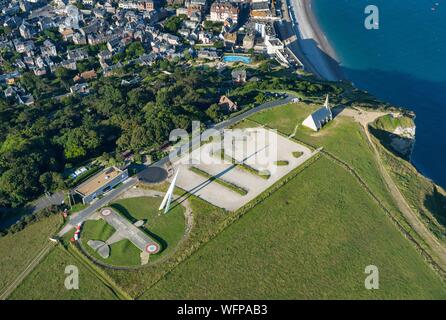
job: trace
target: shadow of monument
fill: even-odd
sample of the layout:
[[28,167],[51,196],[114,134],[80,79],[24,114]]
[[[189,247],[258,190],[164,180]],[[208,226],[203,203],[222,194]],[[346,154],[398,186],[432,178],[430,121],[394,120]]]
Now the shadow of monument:
[[[237,163],[235,163],[228,167],[223,170],[217,174],[209,178],[189,191],[186,191],[181,195],[176,200],[172,202],[173,206],[171,206],[171,210],[172,209],[184,202],[186,200],[195,193],[201,190],[213,182],[217,179],[222,177],[223,176],[228,172],[234,169],[237,165]],[[265,146],[265,147],[259,150],[258,150],[252,154],[247,156],[243,159],[242,159],[241,163],[243,163],[260,152],[268,147],[269,146]]]

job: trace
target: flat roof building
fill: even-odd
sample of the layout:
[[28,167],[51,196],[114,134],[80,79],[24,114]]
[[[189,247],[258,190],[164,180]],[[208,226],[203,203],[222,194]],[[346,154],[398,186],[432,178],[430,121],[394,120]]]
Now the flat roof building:
[[121,170],[115,167],[111,167],[102,171],[78,186],[74,191],[81,196],[84,204],[90,204],[93,200],[111,189],[128,178],[128,170]]

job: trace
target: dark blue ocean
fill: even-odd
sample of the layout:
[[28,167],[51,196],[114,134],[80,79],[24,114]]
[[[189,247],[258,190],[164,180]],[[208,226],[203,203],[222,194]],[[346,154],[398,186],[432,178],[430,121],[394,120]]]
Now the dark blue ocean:
[[[321,27],[335,51],[345,74],[355,85],[390,103],[407,108],[416,112],[416,143],[412,159],[418,170],[442,186],[446,187],[446,14],[446,0],[314,0],[312,6]],[[365,7],[370,4],[376,5],[380,11],[380,30],[368,30],[364,27]]]

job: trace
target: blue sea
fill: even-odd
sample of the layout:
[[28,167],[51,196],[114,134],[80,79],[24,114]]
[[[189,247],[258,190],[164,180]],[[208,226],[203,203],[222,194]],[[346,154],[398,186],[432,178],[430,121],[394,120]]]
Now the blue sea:
[[[357,86],[390,103],[407,108],[416,112],[416,142],[412,160],[417,169],[441,186],[446,188],[446,10],[446,0],[313,0],[313,9],[320,25],[337,55],[345,75]],[[376,5],[380,10],[379,30],[368,30],[364,27],[365,7],[370,4]]]

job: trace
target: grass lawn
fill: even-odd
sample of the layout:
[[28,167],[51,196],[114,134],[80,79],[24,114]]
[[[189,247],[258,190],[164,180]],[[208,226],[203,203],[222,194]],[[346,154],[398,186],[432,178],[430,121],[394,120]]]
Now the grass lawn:
[[385,183],[380,174],[377,162],[372,149],[368,142],[362,127],[352,119],[347,117],[337,117],[326,125],[320,132],[314,132],[306,128],[301,125],[302,121],[313,111],[318,107],[315,105],[308,105],[304,103],[296,103],[274,108],[254,115],[250,118],[258,123],[263,124],[276,129],[286,135],[293,134],[297,124],[298,126],[295,137],[298,141],[302,141],[315,147],[322,147],[354,168],[374,192],[384,201],[390,209],[396,209],[396,205],[384,186]]
[[302,156],[303,154],[303,152],[297,151],[296,151],[292,153],[295,158],[298,158]]
[[320,107],[312,104],[300,103],[294,103],[282,106],[281,106],[258,113],[249,118],[257,122],[268,126],[274,128],[283,133],[288,134],[292,134],[297,123],[301,123],[306,117],[314,111]]
[[119,200],[112,204],[112,207],[128,218],[132,221],[143,220],[145,221],[143,228],[150,236],[160,244],[161,248],[160,253],[150,257],[150,261],[155,261],[160,258],[169,253],[176,247],[182,238],[185,230],[184,209],[181,205],[174,203],[171,204],[171,208],[167,214],[162,213],[158,209],[162,201],[162,197],[138,197]]
[[274,163],[276,166],[285,166],[289,165],[289,162],[286,160],[279,160]]
[[[190,233],[188,238],[181,242],[177,248],[172,254],[166,255],[162,262],[148,265],[130,272],[121,270],[105,270],[114,280],[120,286],[132,296],[137,296],[141,294],[162,277],[170,270],[189,255],[199,243],[205,243],[212,232],[227,216],[224,210],[215,207],[205,202],[198,198],[192,196],[188,199],[193,213],[194,225]],[[129,199],[125,199],[117,202],[122,204]],[[176,190],[176,194],[182,194],[180,190]],[[128,208],[130,204],[126,204]]]
[[80,211],[86,208],[88,206],[82,203],[76,203],[78,204],[74,204],[70,210],[70,213],[75,213]]
[[110,246],[110,258],[104,259],[87,244],[88,240],[97,240],[106,241],[115,231],[115,229],[103,220],[101,219],[96,221],[86,221],[83,226],[82,231],[81,238],[83,246],[88,253],[98,260],[106,262],[107,264],[119,266],[137,266],[141,264],[140,255],[140,250],[129,241],[124,239],[115,243]]
[[105,262],[111,265],[122,266],[140,266],[141,264],[140,254],[141,252],[136,246],[127,239],[123,239],[115,243],[110,246],[110,257],[107,259],[101,259]]
[[[182,238],[185,230],[184,211],[182,206],[173,204],[170,211],[166,214],[159,214],[158,209],[162,199],[161,197],[137,197],[119,200],[111,204],[112,207],[133,223],[139,220],[144,220],[143,230],[161,245],[161,252],[150,257],[150,262],[155,261],[169,253],[176,247]],[[110,226],[103,219],[95,221],[88,221],[84,224],[81,238],[85,249],[95,258],[108,264],[119,266],[141,266],[140,254],[142,252],[127,239],[116,242],[110,246],[110,257],[106,259],[102,258],[91,248],[87,244],[88,240],[98,240],[105,241],[116,231]]]
[[[33,299],[48,300],[95,299],[116,299],[114,293],[89,270],[81,263],[60,247],[55,247],[48,255],[31,273],[19,286],[11,295],[9,299]],[[73,265],[77,267],[79,271],[79,290],[66,290],[64,283],[66,278],[69,274],[65,274],[65,268],[69,265]]]
[[103,220],[101,219],[99,220],[93,220],[87,221],[83,224],[81,238],[84,239],[89,239],[105,241],[115,232],[115,229]]
[[[446,298],[446,286],[390,221],[384,212],[369,198],[349,172],[323,157],[242,217],[148,290],[142,299],[249,299],[370,298],[374,299],[407,298]],[[369,265],[377,265],[380,273],[380,289],[372,291],[364,289],[364,268]]]
[[62,220],[60,215],[55,215],[31,224],[21,231],[15,234],[10,234],[0,238],[0,251],[1,255],[0,262],[0,290],[2,290],[12,281],[43,248],[49,241],[49,237],[53,235],[62,224]]

